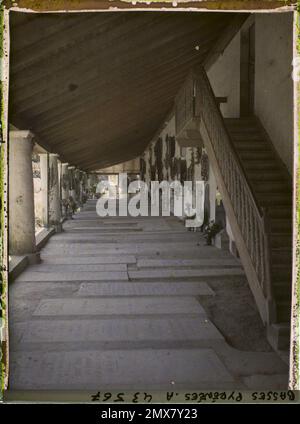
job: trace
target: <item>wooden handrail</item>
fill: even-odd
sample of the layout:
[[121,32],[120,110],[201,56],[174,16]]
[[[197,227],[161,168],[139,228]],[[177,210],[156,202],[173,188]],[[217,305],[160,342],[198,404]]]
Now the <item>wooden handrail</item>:
[[219,169],[228,193],[237,222],[259,283],[264,294],[265,299],[270,301],[273,297],[272,292],[270,268],[269,233],[267,224],[266,211],[261,209],[245,173],[244,169],[235,149],[231,138],[228,132],[209,81],[205,71],[202,67],[196,67],[188,77],[189,85],[191,80],[194,81],[194,95],[195,107],[194,114],[200,117],[204,124],[214,153],[217,160]]
[[[239,157],[236,152],[231,138],[225,125],[222,115],[220,111],[215,97],[209,81],[205,71],[202,67],[198,67],[199,70],[197,74],[193,71],[195,77],[197,82],[201,79],[209,93],[209,100],[213,105],[214,109],[215,119],[218,119],[222,127],[222,130],[226,135],[225,141],[230,149],[232,154],[239,169],[242,178],[249,191],[249,195],[251,198],[255,209],[257,213],[263,221],[263,213],[258,204],[256,196],[252,189],[244,170],[243,166]],[[199,101],[204,100],[202,96],[203,96],[202,87],[199,91],[199,87],[195,98]],[[204,108],[201,107],[203,113]]]

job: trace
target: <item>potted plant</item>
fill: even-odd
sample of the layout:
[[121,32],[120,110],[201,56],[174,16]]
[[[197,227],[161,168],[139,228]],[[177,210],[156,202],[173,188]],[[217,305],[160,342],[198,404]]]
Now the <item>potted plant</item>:
[[215,223],[212,219],[204,228],[204,236],[206,240],[206,244],[208,245],[212,245],[212,242],[216,235],[221,231],[222,227],[217,223]]

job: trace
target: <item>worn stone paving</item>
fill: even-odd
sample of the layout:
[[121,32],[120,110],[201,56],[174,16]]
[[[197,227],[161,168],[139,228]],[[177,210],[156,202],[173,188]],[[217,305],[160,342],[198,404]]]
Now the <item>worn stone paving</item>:
[[288,367],[275,352],[251,352],[237,350],[227,343],[226,338],[208,317],[200,299],[217,296],[209,284],[213,281],[245,278],[241,264],[227,251],[206,245],[202,233],[187,231],[179,220],[173,217],[101,218],[95,214],[95,201],[90,200],[74,218],[64,223],[64,232],[54,235],[41,252],[42,263],[28,267],[10,286],[10,390],[96,390],[107,389],[150,390],[231,389],[270,389],[287,388]]

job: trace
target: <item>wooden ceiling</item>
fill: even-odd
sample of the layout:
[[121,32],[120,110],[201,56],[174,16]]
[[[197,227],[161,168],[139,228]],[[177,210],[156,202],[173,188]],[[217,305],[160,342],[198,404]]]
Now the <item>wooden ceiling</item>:
[[175,96],[191,67],[196,64],[202,63],[234,19],[234,15],[229,13],[153,12],[124,12],[49,14],[34,14],[11,12],[11,52],[9,118],[10,123],[21,129],[30,129],[36,134],[38,142],[51,151],[59,154],[62,160],[87,171],[94,170],[128,160],[141,154],[172,107]]

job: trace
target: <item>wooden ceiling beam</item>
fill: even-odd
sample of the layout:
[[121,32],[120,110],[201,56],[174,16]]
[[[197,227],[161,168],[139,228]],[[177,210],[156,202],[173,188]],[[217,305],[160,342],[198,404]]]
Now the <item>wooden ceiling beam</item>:
[[[68,95],[69,86],[71,82],[80,85],[83,74],[85,81],[91,80],[100,79],[101,73],[110,75],[113,71],[120,73],[120,69],[119,64],[122,63],[122,69],[128,65],[131,69],[133,63],[138,63],[141,67],[147,59],[148,54],[148,63],[152,63],[156,55],[156,51],[161,53],[162,57],[175,49],[173,43],[176,43],[177,48],[186,48],[189,42],[198,41],[198,35],[199,29],[193,27],[189,29],[182,28],[181,31],[177,30],[168,40],[158,33],[159,39],[159,45],[153,43],[149,46],[138,49],[131,40],[133,48],[126,50],[123,43],[111,50],[107,49],[105,55],[101,55],[97,50],[97,56],[93,55],[88,61],[82,59],[79,65],[65,70],[65,72],[54,73],[48,80],[43,77],[38,80],[34,86],[30,85],[23,87],[17,88],[14,82],[14,78],[12,75],[11,88],[14,93],[13,103],[18,103],[34,97],[35,95],[45,97],[50,90],[55,91],[60,94],[63,92]],[[205,38],[204,45],[210,44],[215,38],[215,34],[210,34]],[[65,59],[68,64],[68,55]],[[22,76],[16,80],[22,80]],[[201,42],[199,44],[201,48]]]
[[100,21],[93,14],[84,22],[79,20],[63,28],[62,21],[52,25],[40,38],[36,28],[41,28],[38,18],[24,22],[23,26],[32,30],[29,43],[22,46],[18,42],[22,35],[22,24],[16,19],[17,37],[12,48],[12,66],[10,116],[13,120],[25,122],[34,133],[65,160],[84,169],[98,169],[140,155],[156,133],[159,126],[172,106],[175,96],[191,67],[202,62],[232,19],[233,14],[165,14],[133,14],[128,19],[118,18],[116,14],[98,16]]
[[[114,82],[113,88],[118,81],[123,88],[125,79],[130,79],[132,82],[140,77],[144,78],[149,74],[153,79],[155,73],[159,78],[159,72],[171,63],[180,63],[181,56],[185,57],[189,56],[202,58],[201,53],[206,53],[213,38],[200,45],[204,51],[197,51],[191,48],[190,52],[186,47],[193,44],[197,41],[197,32],[193,33],[176,44],[177,48],[176,53],[167,46],[165,48],[166,53],[164,55],[164,50],[160,52],[163,54],[164,60],[159,60],[161,55],[153,55],[151,59],[139,59],[139,55],[126,63],[120,68],[113,65],[109,68],[98,74],[97,70],[93,66],[85,75],[84,81],[78,85],[76,90],[72,91],[67,86],[63,92],[63,86],[58,84],[57,88],[47,88],[23,99],[24,93],[21,92],[21,100],[17,93],[14,94],[10,109],[17,113],[22,113],[27,110],[31,113],[30,108],[35,107],[42,111],[44,102],[49,109],[50,101],[54,100],[56,107],[58,102],[56,101],[57,97],[61,100],[60,104],[63,102],[67,103],[69,99],[73,102],[77,97],[81,98],[82,96],[86,97],[87,90],[91,87],[91,96],[95,95],[95,90],[98,88],[100,92],[110,87],[112,79]],[[80,74],[77,79],[72,78],[74,82],[80,81]],[[139,64],[132,70],[136,62]],[[53,83],[52,87],[56,87]]]
[[[134,89],[130,89],[124,93],[118,91],[118,87],[115,87],[113,91],[107,93],[100,90],[101,95],[98,99],[94,97],[90,100],[89,96],[85,97],[81,96],[79,102],[68,103],[67,107],[54,108],[52,113],[48,111],[33,117],[37,127],[44,127],[46,131],[50,127],[56,126],[66,121],[79,118],[83,114],[87,115],[91,111],[101,108],[106,107],[111,103],[115,101],[119,101],[121,97],[125,98],[134,98],[138,97],[140,103],[141,101],[141,96],[153,95],[155,91],[161,90],[161,96],[165,93],[169,83],[176,81],[179,88],[179,85],[185,77],[190,67],[198,63],[193,59],[177,66],[174,64],[174,68],[176,66],[176,73],[171,71],[173,71],[173,67],[168,67],[165,71],[160,73],[160,78],[149,83],[144,82],[143,84],[136,81]],[[93,95],[99,89],[93,88]]]
[[114,32],[116,28],[123,28],[130,33],[130,27],[136,25],[138,20],[128,18],[127,23],[123,15],[106,14],[106,18],[99,20],[99,16],[93,15],[90,17],[89,22],[85,22],[80,25],[76,25],[76,27],[61,31],[50,39],[40,40],[34,48],[30,46],[26,49],[16,51],[12,53],[14,64],[12,68],[12,76],[23,71],[36,67],[40,68],[40,62],[47,61],[49,67],[49,59],[52,58],[58,63],[62,60],[68,58],[70,51],[82,58],[87,56],[87,50],[91,50],[96,51],[98,47],[107,35]]
[[[149,31],[152,35],[157,31],[156,24],[159,26],[167,22],[173,26],[171,16],[165,15],[161,20],[155,19],[149,21],[149,17],[144,15],[139,18],[124,20],[124,16],[119,15],[115,15],[115,19],[123,20],[123,24],[115,25],[112,24],[107,30],[106,26],[102,27],[103,33],[99,28],[97,33],[93,35],[93,28],[87,27],[86,29],[90,35],[80,43],[72,45],[72,38],[69,37],[69,44],[72,47],[61,50],[57,48],[57,41],[54,40],[47,48],[54,50],[50,61],[48,54],[42,50],[33,50],[29,55],[28,61],[31,56],[38,54],[40,59],[23,69],[18,68],[26,61],[26,56],[20,55],[18,61],[12,65],[11,72],[12,76],[22,71],[23,78],[26,78],[28,73],[43,74],[49,72],[49,66],[53,63],[54,67],[60,66],[61,64],[66,65],[66,60],[73,67],[73,61],[78,61],[78,59],[87,58],[93,55],[94,57],[96,51],[98,56],[101,51],[108,51],[110,47],[117,48],[120,41],[128,39],[128,36],[134,39],[135,30],[137,39],[141,37],[146,37]],[[151,23],[149,30],[145,31],[141,30],[146,27],[147,23]]]
[[[72,127],[68,128],[61,128],[55,133],[49,134],[46,138],[43,133],[39,133],[42,138],[49,140],[54,148],[60,145],[63,149],[67,145],[68,141],[72,144],[76,140],[87,140],[91,141],[93,136],[99,139],[99,137],[113,139],[117,134],[120,135],[129,128],[133,128],[137,132],[143,132],[143,127],[148,120],[152,119],[156,119],[167,111],[172,103],[172,96],[171,96],[156,103],[156,110],[151,112],[148,108],[146,115],[137,119],[128,122],[128,116],[119,117],[114,120],[114,122],[110,122],[110,126],[104,128],[95,121],[95,125],[91,126],[83,126],[82,129]],[[87,141],[86,144],[90,144]]]

